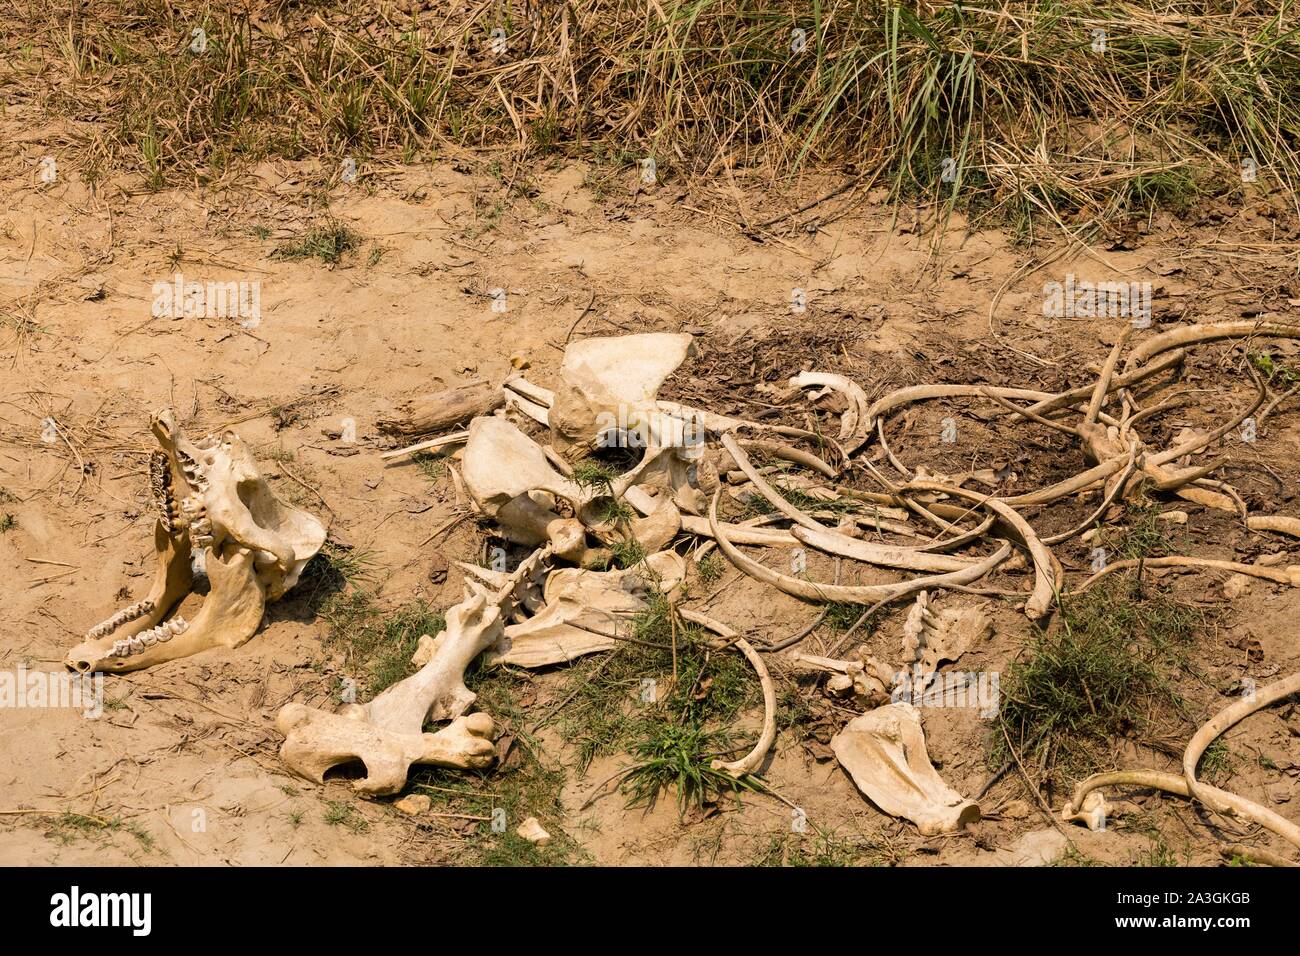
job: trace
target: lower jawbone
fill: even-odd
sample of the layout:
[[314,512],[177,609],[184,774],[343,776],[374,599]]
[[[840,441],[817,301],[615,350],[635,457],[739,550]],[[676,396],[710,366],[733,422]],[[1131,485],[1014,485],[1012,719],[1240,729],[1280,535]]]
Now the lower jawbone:
[[228,541],[221,553],[209,552],[205,563],[211,589],[191,621],[170,612],[191,590],[190,542],[185,534],[169,535],[159,522],[154,535],[160,563],[153,587],[145,600],[119,612],[90,631],[85,641],[69,651],[64,662],[71,671],[118,673],[137,670],[218,647],[236,648],[257,633],[266,605],[266,588],[255,573],[254,552]]

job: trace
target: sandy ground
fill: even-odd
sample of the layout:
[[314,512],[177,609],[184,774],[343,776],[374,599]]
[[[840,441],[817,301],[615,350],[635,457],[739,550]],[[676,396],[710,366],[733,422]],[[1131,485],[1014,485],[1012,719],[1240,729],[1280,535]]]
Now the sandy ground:
[[[747,238],[734,222],[760,222],[796,204],[741,171],[738,187],[636,186],[636,178],[560,161],[532,172],[522,196],[473,159],[427,167],[390,168],[326,192],[315,165],[268,163],[230,192],[150,191],[127,179],[88,190],[69,168],[53,185],[38,180],[39,145],[16,143],[0,153],[0,303],[38,328],[6,325],[0,379],[0,513],[14,516],[0,540],[0,667],[55,671],[85,629],[148,588],[152,518],[144,481],[150,412],[172,404],[196,435],[230,423],[258,452],[278,491],[329,519],[335,538],[375,554],[387,600],[448,606],[460,598],[459,572],[434,585],[426,571],[432,554],[474,561],[482,541],[471,522],[421,547],[456,507],[451,482],[432,485],[411,463],[382,464],[376,422],[411,394],[509,374],[513,357],[540,384],[552,382],[566,336],[685,329],[699,336],[701,355],[670,388],[725,393],[783,379],[829,355],[857,372],[871,394],[912,381],[973,381],[1053,387],[1084,380],[1114,339],[1113,321],[1042,317],[1043,282],[1070,273],[1156,282],[1158,322],[1294,311],[1300,292],[1285,259],[1297,232],[1266,205],[1206,212],[1198,222],[1160,218],[1107,244],[1064,256],[1039,273],[1019,272],[1034,248],[955,222],[940,247],[911,213],[865,202],[809,232],[784,223]],[[272,608],[260,633],[245,645],[106,680],[109,707],[97,721],[67,709],[0,708],[0,864],[383,864],[458,861],[481,836],[451,822],[406,817],[384,802],[357,801],[341,783],[318,787],[288,774],[278,760],[274,713],[287,700],[326,701],[339,670],[307,601],[291,598]],[[1142,797],[1151,824],[1098,833],[1053,830],[1014,770],[985,796],[986,821],[961,836],[928,839],[869,805],[818,740],[783,731],[765,778],[820,826],[875,848],[862,862],[911,865],[1024,863],[1077,858],[1124,864],[1147,858],[1156,832],[1180,862],[1214,863],[1218,821],[1179,801]],[[561,738],[544,734],[548,757],[568,772],[563,827],[582,848],[574,859],[601,864],[751,863],[773,847],[778,863],[798,843],[787,804],[759,795],[681,820],[668,800],[649,813],[625,808],[617,795],[576,809],[620,761],[609,757],[579,775]],[[1258,583],[1204,639],[1202,666],[1216,689],[1248,676],[1261,683],[1300,666],[1300,592]],[[1300,715],[1293,704],[1258,715],[1228,736],[1239,760],[1228,787],[1292,814],[1300,766]],[[187,281],[258,281],[262,321],[248,329],[229,319],[152,317],[153,284],[181,273]],[[968,711],[927,710],[924,720],[930,752],[946,781],[962,793],[977,793],[991,775],[984,749],[990,726]],[[743,580],[722,590],[708,612],[740,629],[775,638],[799,630],[816,611]],[[322,221],[326,211],[365,238],[339,265],[272,259],[273,249]],[[1267,457],[1282,478],[1273,503],[1294,514],[1300,420],[1293,412],[1272,422]],[[1006,667],[1029,633],[1024,617],[999,607],[996,638],[961,662],[967,670]],[[1194,509],[1187,530],[1205,552],[1285,550],[1285,543],[1251,544]],[[1004,463],[973,431],[957,449],[974,468]],[[935,450],[928,419],[917,419],[906,457],[914,464]],[[536,707],[556,701],[560,674],[536,677]],[[331,803],[345,802],[365,825],[329,823]],[[1189,578],[1184,586],[1220,604],[1216,580]],[[42,420],[55,417],[70,440],[42,441]],[[327,436],[355,420],[359,451]],[[1031,446],[1017,467],[1031,473],[1046,450]],[[793,288],[807,290],[808,312],[790,313]],[[506,289],[507,312],[491,310],[494,288]],[[1085,567],[1084,550],[1062,558]]]

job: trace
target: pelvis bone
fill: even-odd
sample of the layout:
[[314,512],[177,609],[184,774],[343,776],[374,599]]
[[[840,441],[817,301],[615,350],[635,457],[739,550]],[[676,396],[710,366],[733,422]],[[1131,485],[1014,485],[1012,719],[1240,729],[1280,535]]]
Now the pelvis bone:
[[[285,763],[298,774],[321,783],[334,767],[360,762],[366,774],[352,783],[356,791],[372,795],[396,794],[404,787],[411,764],[424,764],[464,769],[487,767],[494,758],[492,717],[482,712],[463,716],[476,697],[464,684],[464,672],[474,658],[501,638],[505,622],[523,601],[549,551],[540,548],[492,591],[467,576],[465,599],[446,613],[446,629],[432,640],[429,660],[414,674],[391,687],[365,705],[349,704],[337,713],[328,713],[294,702],[281,708],[275,726],[286,738],[280,752]],[[451,720],[451,725],[432,733],[422,732],[426,720]]]
[[[150,488],[158,514],[153,535],[158,568],[148,596],[89,629],[84,642],[69,651],[64,663],[74,671],[126,672],[183,657],[217,646],[237,647],[253,636],[261,622],[266,603],[277,600],[296,583],[307,562],[318,552],[327,535],[324,527],[314,516],[280,502],[257,470],[253,455],[232,431],[190,442],[183,436],[170,409],[155,415],[151,428],[161,447],[150,460]],[[193,587],[192,556],[196,549],[206,552],[205,566],[211,589],[191,621],[174,612]]]
[[672,442],[657,434],[671,416],[661,414],[656,394],[663,383],[691,352],[693,340],[689,334],[650,333],[622,336],[589,338],[567,346],[560,371],[561,385],[556,391],[549,413],[552,442],[563,455],[581,455],[611,431],[637,432],[646,444],[665,446]]

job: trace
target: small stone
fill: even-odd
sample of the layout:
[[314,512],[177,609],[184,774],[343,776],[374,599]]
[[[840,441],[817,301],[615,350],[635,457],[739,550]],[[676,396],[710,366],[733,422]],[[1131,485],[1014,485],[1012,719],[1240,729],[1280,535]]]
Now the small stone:
[[421,794],[411,794],[397,801],[393,805],[397,810],[409,815],[417,815],[427,812],[431,807],[432,802],[429,796]]
[[541,825],[537,818],[531,816],[524,820],[516,830],[517,835],[537,846],[546,846],[552,841],[552,837]]
[[1031,816],[1033,811],[1029,804],[1025,800],[1015,799],[1008,802],[1002,809],[1001,814],[1004,818],[1015,820],[1025,819]]
[[428,557],[428,565],[427,576],[431,583],[440,584],[446,580],[449,570],[449,562],[442,554],[435,552]]
[[1251,588],[1251,580],[1249,576],[1239,573],[1231,575],[1223,587],[1223,593],[1226,598],[1230,600],[1234,600],[1248,593]]

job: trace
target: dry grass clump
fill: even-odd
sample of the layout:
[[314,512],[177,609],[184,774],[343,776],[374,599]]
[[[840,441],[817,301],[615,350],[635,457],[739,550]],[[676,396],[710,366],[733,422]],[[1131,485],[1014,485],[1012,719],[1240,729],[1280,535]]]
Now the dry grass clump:
[[[780,0],[578,0],[563,4],[505,2],[475,5],[352,2],[263,3],[247,7],[212,3],[180,11],[162,0],[91,0],[70,16],[63,0],[18,0],[5,20],[6,58],[0,84],[15,83],[52,112],[95,123],[87,166],[139,169],[156,185],[219,178],[230,168],[271,156],[318,157],[337,170],[345,157],[414,159],[446,146],[515,146],[526,156],[558,150],[621,160],[654,156],[660,173],[717,171],[724,164],[763,165],[778,173],[831,163],[905,197],[921,197],[1018,218],[1042,216],[1067,229],[1154,204],[1183,205],[1202,191],[1242,186],[1241,163],[1254,162],[1260,182],[1291,189],[1297,177],[1296,133],[1300,126],[1300,44],[1289,8],[1218,0],[1189,3],[903,4],[829,0],[796,11]],[[191,52],[201,28],[207,48]]]

